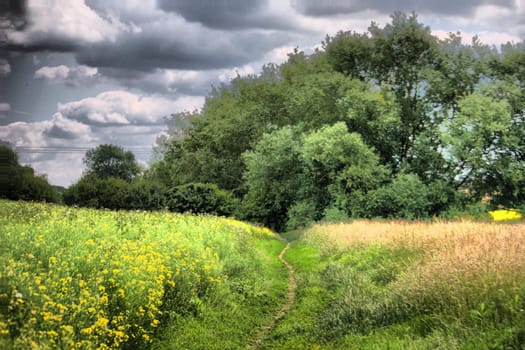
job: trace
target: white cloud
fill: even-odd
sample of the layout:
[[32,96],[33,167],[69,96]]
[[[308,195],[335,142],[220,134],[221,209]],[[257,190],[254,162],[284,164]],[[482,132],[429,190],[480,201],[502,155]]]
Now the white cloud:
[[[83,159],[84,154],[76,152],[77,153],[58,153],[49,158],[41,158],[30,162],[31,167],[39,174],[46,174],[50,183],[67,187],[77,181],[81,176],[84,168]],[[19,157],[22,163],[24,160],[20,157]]]
[[12,109],[11,108],[9,103],[0,102],[0,120],[6,118],[6,114],[3,113],[8,112]]
[[110,91],[102,93],[97,96],[63,104],[59,104],[58,110],[61,114],[70,119],[76,120],[89,125],[118,125],[137,124],[142,125],[159,124],[163,124],[163,118],[175,112],[181,111],[185,109],[192,109],[200,107],[203,102],[203,97],[194,97],[184,96],[176,100],[172,100],[157,96],[142,96],[124,91]]
[[11,71],[11,67],[9,63],[6,59],[0,58],[0,78],[9,75]]
[[45,66],[40,68],[35,72],[34,77],[36,79],[43,79],[55,83],[63,83],[69,86],[76,86],[93,84],[98,82],[102,79],[98,74],[98,69],[91,67],[81,65],[73,67],[70,67],[63,65],[48,67],[50,66]]
[[114,42],[117,36],[124,26],[116,18],[106,19],[102,18],[99,14],[85,4],[84,0],[30,0],[27,5],[29,17],[31,18],[27,28],[23,31],[11,31],[7,32],[7,37],[10,42],[20,45],[45,45],[61,47],[62,46],[73,47],[84,44],[91,44],[104,41]]
[[[43,135],[47,138],[62,140],[73,140],[81,144],[87,144],[96,140],[96,138],[93,134],[89,126],[74,120],[69,119],[60,113],[55,113],[52,118],[50,123],[43,132]],[[48,139],[51,143],[53,140]]]
[[0,102],[0,113],[2,112],[6,112],[10,111],[10,104],[8,103]]
[[59,65],[59,66],[52,67],[48,67],[46,66],[39,69],[35,72],[34,77],[34,78],[38,79],[57,80],[64,80],[68,78],[70,70],[67,66],[63,65]]

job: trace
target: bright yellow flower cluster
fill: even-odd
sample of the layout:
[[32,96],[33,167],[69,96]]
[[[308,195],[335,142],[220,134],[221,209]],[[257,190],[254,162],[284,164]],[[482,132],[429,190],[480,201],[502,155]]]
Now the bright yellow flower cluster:
[[497,210],[491,211],[489,213],[493,221],[505,221],[516,220],[520,220],[522,219],[522,215],[518,210],[514,209],[501,209]]
[[243,236],[272,236],[271,230],[252,227],[237,220],[163,213],[142,213],[98,211],[19,202],[0,201],[0,239],[2,246],[0,253],[0,304],[9,305],[7,310],[0,310],[0,348],[12,339],[17,348],[32,348],[35,343],[42,348],[98,349],[114,349],[124,346],[133,348],[149,344],[154,338],[155,333],[169,315],[184,312],[186,305],[199,305],[200,300],[220,285],[225,277],[221,258],[230,251],[226,245],[241,241]]

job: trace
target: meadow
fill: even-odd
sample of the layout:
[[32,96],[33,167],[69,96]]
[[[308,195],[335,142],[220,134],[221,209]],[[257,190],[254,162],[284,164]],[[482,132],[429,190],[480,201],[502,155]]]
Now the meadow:
[[175,214],[166,212],[119,212],[71,208],[46,204],[0,201],[0,337],[0,349],[119,349],[174,348],[216,349],[245,347],[260,325],[266,322],[279,307],[286,292],[287,271],[276,258],[284,243],[271,231],[226,218]]
[[[261,328],[273,319],[288,298],[288,270],[277,257],[285,245],[284,240],[269,230],[227,218],[158,212],[93,210],[23,202],[0,201],[0,349],[244,349],[253,345]],[[504,222],[446,221],[387,221],[357,220],[345,223],[321,224],[282,234],[292,244],[285,257],[295,270],[296,293],[293,305],[257,343],[260,349],[524,349],[525,340],[525,223],[519,220],[507,222],[503,219],[519,219],[515,213],[493,212],[492,219]]]
[[287,258],[297,271],[297,303],[263,345],[267,349],[525,349],[525,222],[503,223],[462,221],[450,222],[354,221],[349,223],[315,225],[306,230],[287,233],[288,239],[297,241],[287,254]]

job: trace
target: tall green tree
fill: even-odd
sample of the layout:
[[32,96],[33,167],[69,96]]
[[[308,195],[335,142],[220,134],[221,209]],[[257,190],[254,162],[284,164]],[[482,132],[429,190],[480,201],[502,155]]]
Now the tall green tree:
[[370,147],[365,144],[358,133],[349,133],[347,126],[342,122],[329,126],[325,126],[317,130],[303,135],[300,154],[304,169],[304,174],[302,186],[300,193],[302,200],[315,204],[315,216],[310,219],[317,220],[321,219],[326,209],[330,207],[335,207],[345,212],[350,216],[360,216],[361,201],[368,191],[378,187],[387,180],[388,170],[379,164],[379,158]]
[[300,135],[297,130],[290,127],[286,127],[263,135],[253,149],[244,153],[242,158],[247,167],[243,177],[247,192],[244,200],[245,214],[248,219],[254,220],[279,231],[283,229],[288,219],[288,211],[290,207],[298,198],[298,192],[301,186],[303,170],[299,156],[300,144]]
[[98,179],[117,178],[130,181],[140,173],[140,167],[136,161],[134,154],[130,151],[125,151],[122,147],[110,144],[104,144],[95,148],[88,150],[83,160],[86,167],[85,176],[97,178]]

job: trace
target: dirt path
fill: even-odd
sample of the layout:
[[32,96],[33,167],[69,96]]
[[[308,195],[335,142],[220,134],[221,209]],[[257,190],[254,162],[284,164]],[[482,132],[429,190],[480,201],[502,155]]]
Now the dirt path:
[[287,243],[287,244],[279,254],[279,258],[284,265],[288,268],[289,272],[289,276],[288,289],[287,293],[286,302],[279,311],[274,314],[271,320],[260,328],[251,344],[252,344],[248,349],[258,349],[263,342],[267,335],[269,331],[273,329],[278,321],[288,312],[295,301],[296,279],[295,270],[293,266],[286,261],[284,255],[289,248],[291,247],[291,243]]

